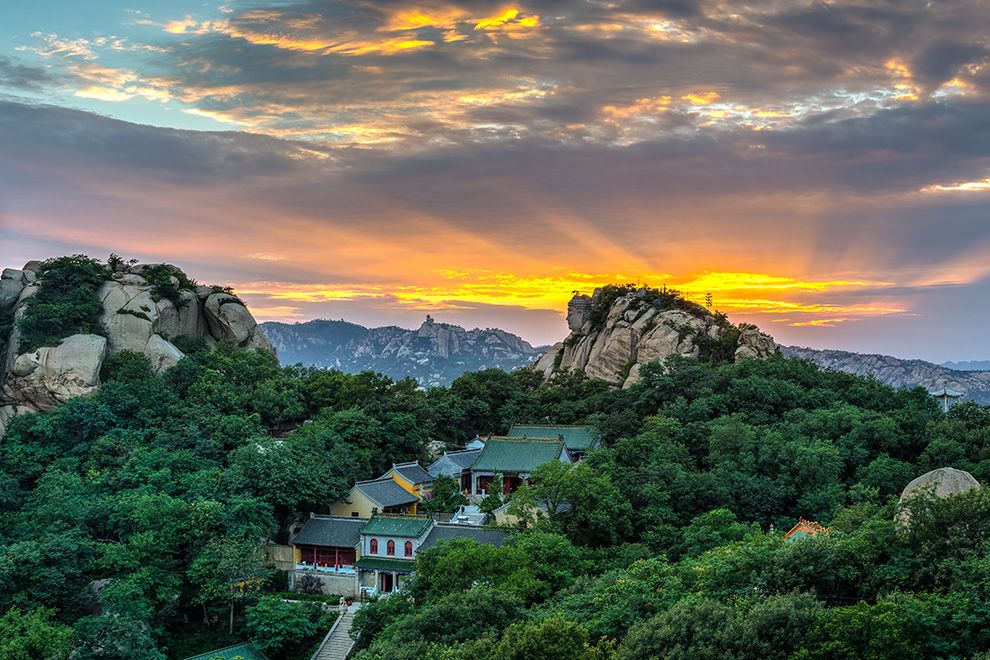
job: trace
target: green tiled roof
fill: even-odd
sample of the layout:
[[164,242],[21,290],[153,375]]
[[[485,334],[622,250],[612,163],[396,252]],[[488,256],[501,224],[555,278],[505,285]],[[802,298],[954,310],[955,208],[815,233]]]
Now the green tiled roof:
[[390,571],[406,572],[410,573],[414,571],[414,561],[384,557],[362,557],[357,562],[357,567],[361,569],[373,570]]
[[505,472],[531,472],[538,466],[558,459],[564,446],[560,439],[526,439],[510,437],[491,437],[486,443],[472,469],[476,471]]
[[562,438],[566,447],[570,450],[588,450],[595,446],[600,440],[600,433],[595,427],[585,425],[581,426],[565,425],[531,425],[515,424],[509,431],[508,436],[530,438]]
[[374,515],[361,530],[361,534],[413,538],[419,537],[426,530],[430,523],[431,518],[420,516],[392,516]]
[[239,658],[246,660],[268,660],[266,656],[255,648],[250,642],[220,649],[187,658],[186,660],[233,660]]

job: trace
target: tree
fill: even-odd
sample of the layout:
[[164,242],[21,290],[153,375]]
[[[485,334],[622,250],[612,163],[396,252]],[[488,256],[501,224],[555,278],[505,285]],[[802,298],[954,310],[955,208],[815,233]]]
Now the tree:
[[10,609],[0,617],[0,658],[7,660],[60,660],[68,656],[72,649],[74,631],[66,625],[54,620],[55,610],[40,608],[25,612],[15,607]]
[[277,596],[266,596],[259,599],[258,603],[247,608],[246,627],[252,641],[261,651],[274,657],[283,657],[293,650],[298,648],[304,641],[315,635],[318,629],[317,622],[320,617],[319,605],[289,603]]
[[202,604],[225,602],[229,602],[229,633],[233,634],[236,602],[244,599],[246,595],[260,588],[271,571],[265,567],[261,544],[257,538],[229,536],[214,540],[209,544],[192,563],[189,570],[189,578],[199,586],[195,601]]
[[496,635],[523,616],[525,612],[522,601],[513,595],[492,587],[476,586],[464,592],[450,594],[435,600],[427,601],[406,615],[389,623],[374,642],[372,647],[391,649],[418,642],[432,642],[447,645],[488,636]]
[[79,635],[79,643],[72,657],[87,660],[105,659],[112,660],[123,658],[138,660],[165,660],[166,656],[159,650],[149,627],[146,623],[115,613],[106,613],[99,616],[84,617],[74,625]]
[[434,478],[431,494],[422,502],[422,509],[428,513],[445,512],[454,512],[462,505],[467,503],[467,499],[460,490],[460,485],[456,479],[447,475],[439,475]]
[[540,517],[545,514],[553,525],[557,527],[576,543],[592,546],[610,545],[627,536],[631,530],[632,508],[608,475],[597,470],[586,461],[573,465],[566,465],[559,461],[552,461],[537,467],[530,476],[529,484],[513,494],[512,512],[527,519],[531,516]]
[[678,658],[700,658],[733,657],[736,640],[743,632],[731,608],[713,599],[704,599],[697,601],[687,599],[679,602],[666,612],[634,626],[623,640],[617,656],[618,660],[634,660],[657,657]]
[[748,533],[754,531],[753,526],[737,522],[736,516],[730,510],[722,508],[714,510],[696,517],[682,531],[681,543],[678,549],[680,554],[691,556],[699,556],[706,551],[716,547],[740,540]]
[[487,493],[478,506],[481,511],[488,514],[493,514],[495,510],[499,509],[504,503],[502,491],[503,491],[503,479],[501,474],[496,473],[490,481],[487,489]]
[[865,660],[878,660],[888,658],[920,658],[925,656],[920,640],[922,632],[906,610],[888,599],[872,605],[861,602],[853,606],[832,608],[824,612],[815,628],[809,634],[809,656],[813,658],[861,658]]
[[74,334],[107,334],[100,321],[103,310],[102,302],[96,294],[98,288],[109,275],[108,269],[99,262],[81,254],[50,259],[43,262],[37,273],[40,284],[37,294],[28,299],[23,315],[17,323],[20,332],[18,350],[22,353],[33,351],[42,346],[55,346],[63,339]]
[[489,656],[490,660],[593,660],[599,655],[588,645],[588,632],[583,626],[557,613],[541,620],[520,622],[507,627],[499,641],[492,649]]

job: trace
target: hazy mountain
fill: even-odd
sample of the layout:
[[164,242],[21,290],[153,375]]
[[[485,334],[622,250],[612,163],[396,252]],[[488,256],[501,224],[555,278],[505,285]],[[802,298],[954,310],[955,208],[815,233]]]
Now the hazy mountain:
[[964,398],[990,405],[990,370],[959,370],[921,360],[903,359],[885,355],[865,354],[836,350],[826,350],[787,346],[780,346],[782,353],[787,356],[806,359],[822,367],[866,376],[873,375],[881,381],[895,387],[906,387],[921,386],[931,390],[939,389],[944,385],[967,392]]
[[942,363],[941,366],[954,370],[963,371],[990,371],[990,360],[972,360],[968,361],[961,361],[955,362],[951,361]]
[[394,378],[414,377],[423,385],[445,385],[464,373],[489,368],[510,370],[530,364],[542,351],[515,335],[499,329],[479,329],[467,330],[459,326],[436,322],[428,318],[416,331],[393,326],[370,328],[344,321],[320,320],[291,324],[276,322],[265,322],[260,326],[277,350],[283,364],[301,363],[305,365],[338,369],[351,374],[372,369]]

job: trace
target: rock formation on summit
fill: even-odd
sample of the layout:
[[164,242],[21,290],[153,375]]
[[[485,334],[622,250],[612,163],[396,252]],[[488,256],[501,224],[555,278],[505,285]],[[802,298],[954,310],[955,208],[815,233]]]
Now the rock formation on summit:
[[750,325],[733,326],[725,318],[683,298],[677,292],[627,286],[608,286],[596,290],[592,296],[575,295],[568,305],[567,322],[571,333],[566,339],[550,348],[532,367],[548,378],[561,370],[580,370],[588,376],[626,387],[639,381],[641,364],[675,355],[707,358],[716,361],[729,361],[747,358],[765,359],[776,353],[777,347],[772,338]]
[[222,288],[196,285],[177,267],[166,264],[126,264],[117,259],[109,268],[80,257],[80,262],[98,270],[97,283],[92,283],[92,303],[99,311],[95,330],[62,336],[48,345],[25,346],[18,323],[28,312],[30,301],[46,283],[42,262],[31,261],[21,269],[4,269],[0,278],[0,437],[4,432],[8,420],[16,414],[49,410],[73,397],[91,393],[99,387],[101,367],[106,356],[126,350],[142,353],[150,359],[156,371],[160,372],[176,364],[185,354],[175,345],[189,340],[201,341],[211,348],[220,340],[231,340],[243,347],[275,351],[241,301]]

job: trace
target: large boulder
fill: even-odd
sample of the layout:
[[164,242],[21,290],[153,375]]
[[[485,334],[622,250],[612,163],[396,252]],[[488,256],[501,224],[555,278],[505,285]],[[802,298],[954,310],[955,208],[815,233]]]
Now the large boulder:
[[211,334],[218,340],[231,340],[240,345],[250,338],[257,324],[253,317],[235,296],[224,293],[214,293],[207,298],[205,304],[205,313]]
[[232,295],[225,293],[214,293],[207,297],[204,306],[204,315],[211,335],[216,341],[230,340],[240,346],[251,349],[259,349],[274,352],[274,348],[259,327],[255,319],[239,299]]
[[914,479],[904,488],[899,501],[904,502],[919,494],[930,494],[942,499],[980,487],[980,484],[969,472],[950,467],[943,467],[928,472]]
[[976,489],[981,487],[980,483],[968,472],[950,467],[943,467],[928,472],[916,478],[907,484],[900,495],[896,520],[902,524],[910,523],[911,511],[909,504],[912,499],[921,496],[933,496],[940,499],[944,499]]
[[143,352],[158,320],[158,306],[152,297],[150,289],[147,285],[125,284],[115,281],[106,281],[96,293],[104,305],[100,320],[107,332],[110,353],[115,353],[125,350]]
[[766,359],[772,356],[777,351],[777,347],[774,341],[770,336],[760,332],[759,329],[753,326],[743,326],[737,341],[737,347],[734,356],[736,361],[747,358],[758,359]]
[[158,334],[153,334],[149,339],[143,352],[149,358],[156,373],[160,373],[176,365],[185,355],[177,348]]
[[107,340],[103,336],[88,334],[78,334],[65,338],[57,347],[43,347],[34,352],[18,355],[14,362],[12,371],[8,374],[3,386],[4,399],[14,405],[41,411],[48,410],[74,397],[89,394],[98,389],[100,369],[107,352]]
[[10,309],[15,304],[23,289],[26,283],[23,271],[12,269],[4,269],[0,275],[0,311]]
[[177,310],[177,330],[170,336],[202,337],[206,331],[205,324],[201,308],[201,301],[195,292],[184,290],[180,292]]

